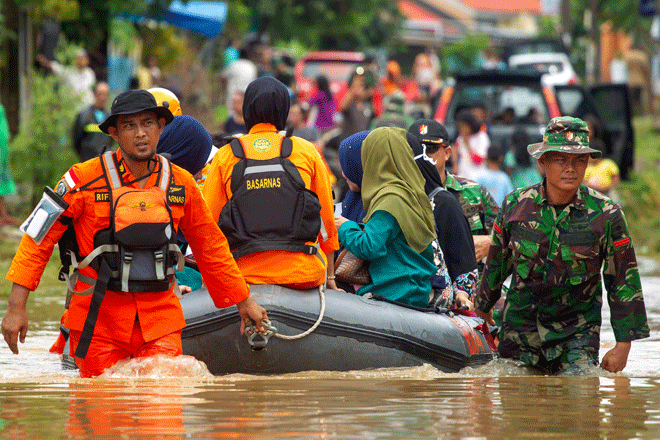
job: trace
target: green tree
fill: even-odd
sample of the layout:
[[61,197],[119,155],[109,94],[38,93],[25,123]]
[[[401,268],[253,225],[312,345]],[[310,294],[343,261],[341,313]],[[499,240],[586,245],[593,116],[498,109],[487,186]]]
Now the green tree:
[[[5,47],[4,43],[8,40],[16,40],[16,33],[6,27],[5,26],[5,18],[2,11],[0,7],[0,49]],[[4,50],[0,50],[0,69],[5,66],[6,62],[7,55]]]
[[26,205],[34,207],[46,185],[53,187],[70,166],[78,161],[70,142],[71,126],[75,116],[77,99],[57,76],[49,75],[45,76],[33,70],[30,75],[31,97],[32,103],[29,118],[12,141],[10,160],[14,177],[19,184],[22,199],[31,202]]
[[[245,20],[245,7],[252,13],[251,20],[254,31],[269,34],[274,41],[288,41],[295,40],[309,47],[322,47],[340,49],[355,49],[359,47],[389,44],[396,42],[397,32],[402,19],[395,2],[388,0],[235,0],[230,3],[230,20]],[[235,28],[241,23],[232,23],[228,26]]]
[[489,41],[487,36],[482,34],[466,34],[463,38],[455,43],[449,44],[443,47],[442,52],[443,58],[448,71],[452,72],[464,69],[477,68],[479,62],[478,57],[481,51],[488,47]]
[[[595,0],[595,9],[598,27],[609,20],[612,24],[614,29],[620,29],[641,39],[648,38],[651,20],[652,19],[640,16],[638,10],[638,0]],[[573,41],[582,36],[586,36],[587,31],[584,26],[584,21],[585,11],[590,11],[592,6],[592,0],[572,0],[571,7],[571,15],[574,32],[574,36]]]

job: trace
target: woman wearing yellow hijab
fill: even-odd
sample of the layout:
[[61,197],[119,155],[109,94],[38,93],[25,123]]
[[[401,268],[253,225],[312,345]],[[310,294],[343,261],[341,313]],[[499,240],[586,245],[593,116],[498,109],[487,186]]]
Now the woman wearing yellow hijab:
[[339,239],[348,250],[360,258],[370,261],[369,270],[373,282],[359,289],[356,294],[362,295],[368,292],[380,295],[387,299],[423,308],[427,307],[431,290],[430,276],[436,273],[437,269],[431,244],[435,237],[434,219],[430,203],[424,189],[424,179],[414,161],[412,149],[408,146],[405,129],[383,127],[372,131],[363,142],[361,156],[364,173],[361,188],[362,200],[366,213],[364,231],[354,222],[341,217],[335,217],[335,223],[339,231]]

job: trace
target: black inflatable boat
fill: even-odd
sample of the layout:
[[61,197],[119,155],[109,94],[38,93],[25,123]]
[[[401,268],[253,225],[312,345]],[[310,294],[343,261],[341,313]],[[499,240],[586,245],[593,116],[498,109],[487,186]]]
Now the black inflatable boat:
[[251,292],[256,301],[267,310],[272,330],[265,336],[255,334],[251,337],[240,335],[240,319],[235,306],[224,309],[216,308],[205,289],[185,294],[181,300],[187,324],[182,334],[184,354],[193,356],[206,364],[210,372],[216,375],[242,373],[263,375],[291,373],[310,370],[343,371],[392,367],[408,367],[429,364],[445,372],[456,372],[467,366],[483,365],[493,359],[493,354],[482,331],[483,319],[451,313],[420,312],[386,302],[337,291],[295,290],[273,285],[251,285]]

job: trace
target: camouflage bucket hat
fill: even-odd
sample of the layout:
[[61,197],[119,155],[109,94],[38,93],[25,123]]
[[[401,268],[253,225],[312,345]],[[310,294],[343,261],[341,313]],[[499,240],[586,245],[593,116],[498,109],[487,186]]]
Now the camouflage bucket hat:
[[553,118],[546,127],[542,142],[528,145],[527,149],[529,154],[538,160],[545,153],[551,151],[575,154],[590,154],[594,158],[599,158],[602,154],[600,151],[589,147],[589,132],[586,122],[578,118],[562,116]]

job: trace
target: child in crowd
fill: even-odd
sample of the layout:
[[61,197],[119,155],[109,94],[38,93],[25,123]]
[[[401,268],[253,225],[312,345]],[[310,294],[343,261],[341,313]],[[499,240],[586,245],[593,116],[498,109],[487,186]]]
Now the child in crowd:
[[[615,188],[620,181],[620,174],[619,169],[616,163],[610,159],[600,157],[596,159],[590,157],[588,166],[585,172],[583,183],[588,186],[604,194],[613,199],[616,198]],[[602,152],[604,149],[604,144],[602,140],[595,138],[589,142],[592,149],[596,149]]]
[[511,182],[507,174],[501,168],[504,161],[504,151],[500,145],[494,144],[488,149],[485,168],[478,173],[475,180],[484,186],[493,197],[497,204],[501,206],[506,195],[513,190]]
[[539,172],[538,166],[536,160],[530,156],[527,150],[527,146],[532,142],[524,127],[518,127],[512,136],[512,149],[505,154],[504,165],[504,169],[509,176],[514,189],[524,187],[542,182],[542,177]]

